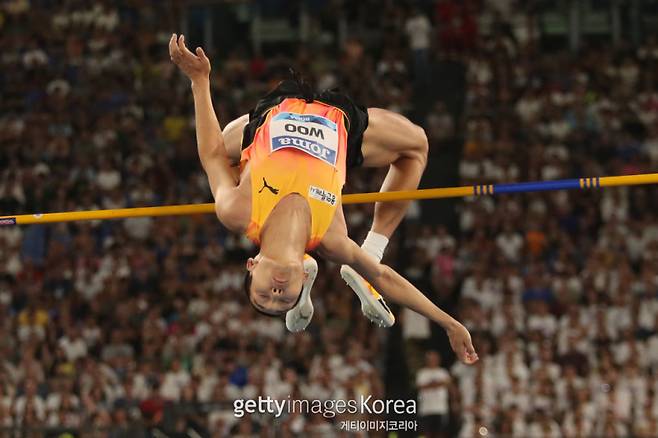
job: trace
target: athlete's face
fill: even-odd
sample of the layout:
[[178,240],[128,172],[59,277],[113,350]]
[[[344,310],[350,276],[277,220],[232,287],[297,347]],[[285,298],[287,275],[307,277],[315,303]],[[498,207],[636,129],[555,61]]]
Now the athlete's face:
[[302,288],[305,277],[302,260],[293,262],[281,263],[260,254],[254,258],[247,259],[247,268],[252,274],[250,297],[252,303],[257,309],[270,314],[281,314],[292,308],[297,301]]

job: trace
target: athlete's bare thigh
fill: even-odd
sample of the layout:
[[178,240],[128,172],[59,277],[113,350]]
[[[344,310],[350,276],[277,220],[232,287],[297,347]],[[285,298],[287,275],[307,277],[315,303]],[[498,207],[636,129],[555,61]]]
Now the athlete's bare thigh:
[[427,156],[427,139],[423,129],[401,115],[384,109],[374,108],[368,108],[369,122],[363,138],[362,151],[364,158],[363,167],[382,167],[387,166],[402,157]]

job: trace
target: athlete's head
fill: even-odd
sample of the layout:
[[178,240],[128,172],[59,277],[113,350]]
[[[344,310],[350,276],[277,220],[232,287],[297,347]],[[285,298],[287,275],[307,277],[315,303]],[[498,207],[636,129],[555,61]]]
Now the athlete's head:
[[303,260],[283,262],[277,261],[260,253],[253,258],[248,259],[246,265],[247,271],[244,285],[246,293],[251,304],[258,311],[269,316],[277,316],[285,313],[296,305],[300,298],[306,276],[303,266]]

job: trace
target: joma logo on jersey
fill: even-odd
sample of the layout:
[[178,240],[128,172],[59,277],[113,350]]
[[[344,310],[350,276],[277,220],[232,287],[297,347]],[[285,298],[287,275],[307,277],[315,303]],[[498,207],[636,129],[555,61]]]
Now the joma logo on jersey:
[[281,136],[272,138],[272,149],[273,151],[281,148],[292,147],[302,150],[319,159],[332,165],[336,165],[336,151],[324,146],[324,145],[298,137],[288,136]]
[[336,166],[339,137],[336,123],[324,117],[312,114],[300,114],[285,112],[273,116],[270,127],[271,151],[287,148],[294,148],[302,151],[332,166]]
[[298,122],[311,123],[326,127],[333,131],[337,131],[337,127],[336,123],[324,117],[318,115],[310,114],[300,114],[287,112],[283,112],[278,114],[273,117],[273,121],[289,121]]
[[297,125],[289,123],[284,125],[285,131],[293,133],[297,133],[310,136],[316,137],[324,140],[325,139],[323,131],[321,128],[313,127],[309,127],[301,125]]

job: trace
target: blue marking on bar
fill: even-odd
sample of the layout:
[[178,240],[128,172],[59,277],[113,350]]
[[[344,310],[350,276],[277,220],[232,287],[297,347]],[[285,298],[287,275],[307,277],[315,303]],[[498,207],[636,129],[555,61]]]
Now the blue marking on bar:
[[0,226],[4,226],[15,225],[17,224],[16,218],[14,217],[7,217],[0,219]]
[[543,181],[532,182],[512,183],[498,184],[494,185],[494,190],[496,194],[544,191],[571,189],[580,189],[580,184],[579,179],[567,179],[565,180]]

